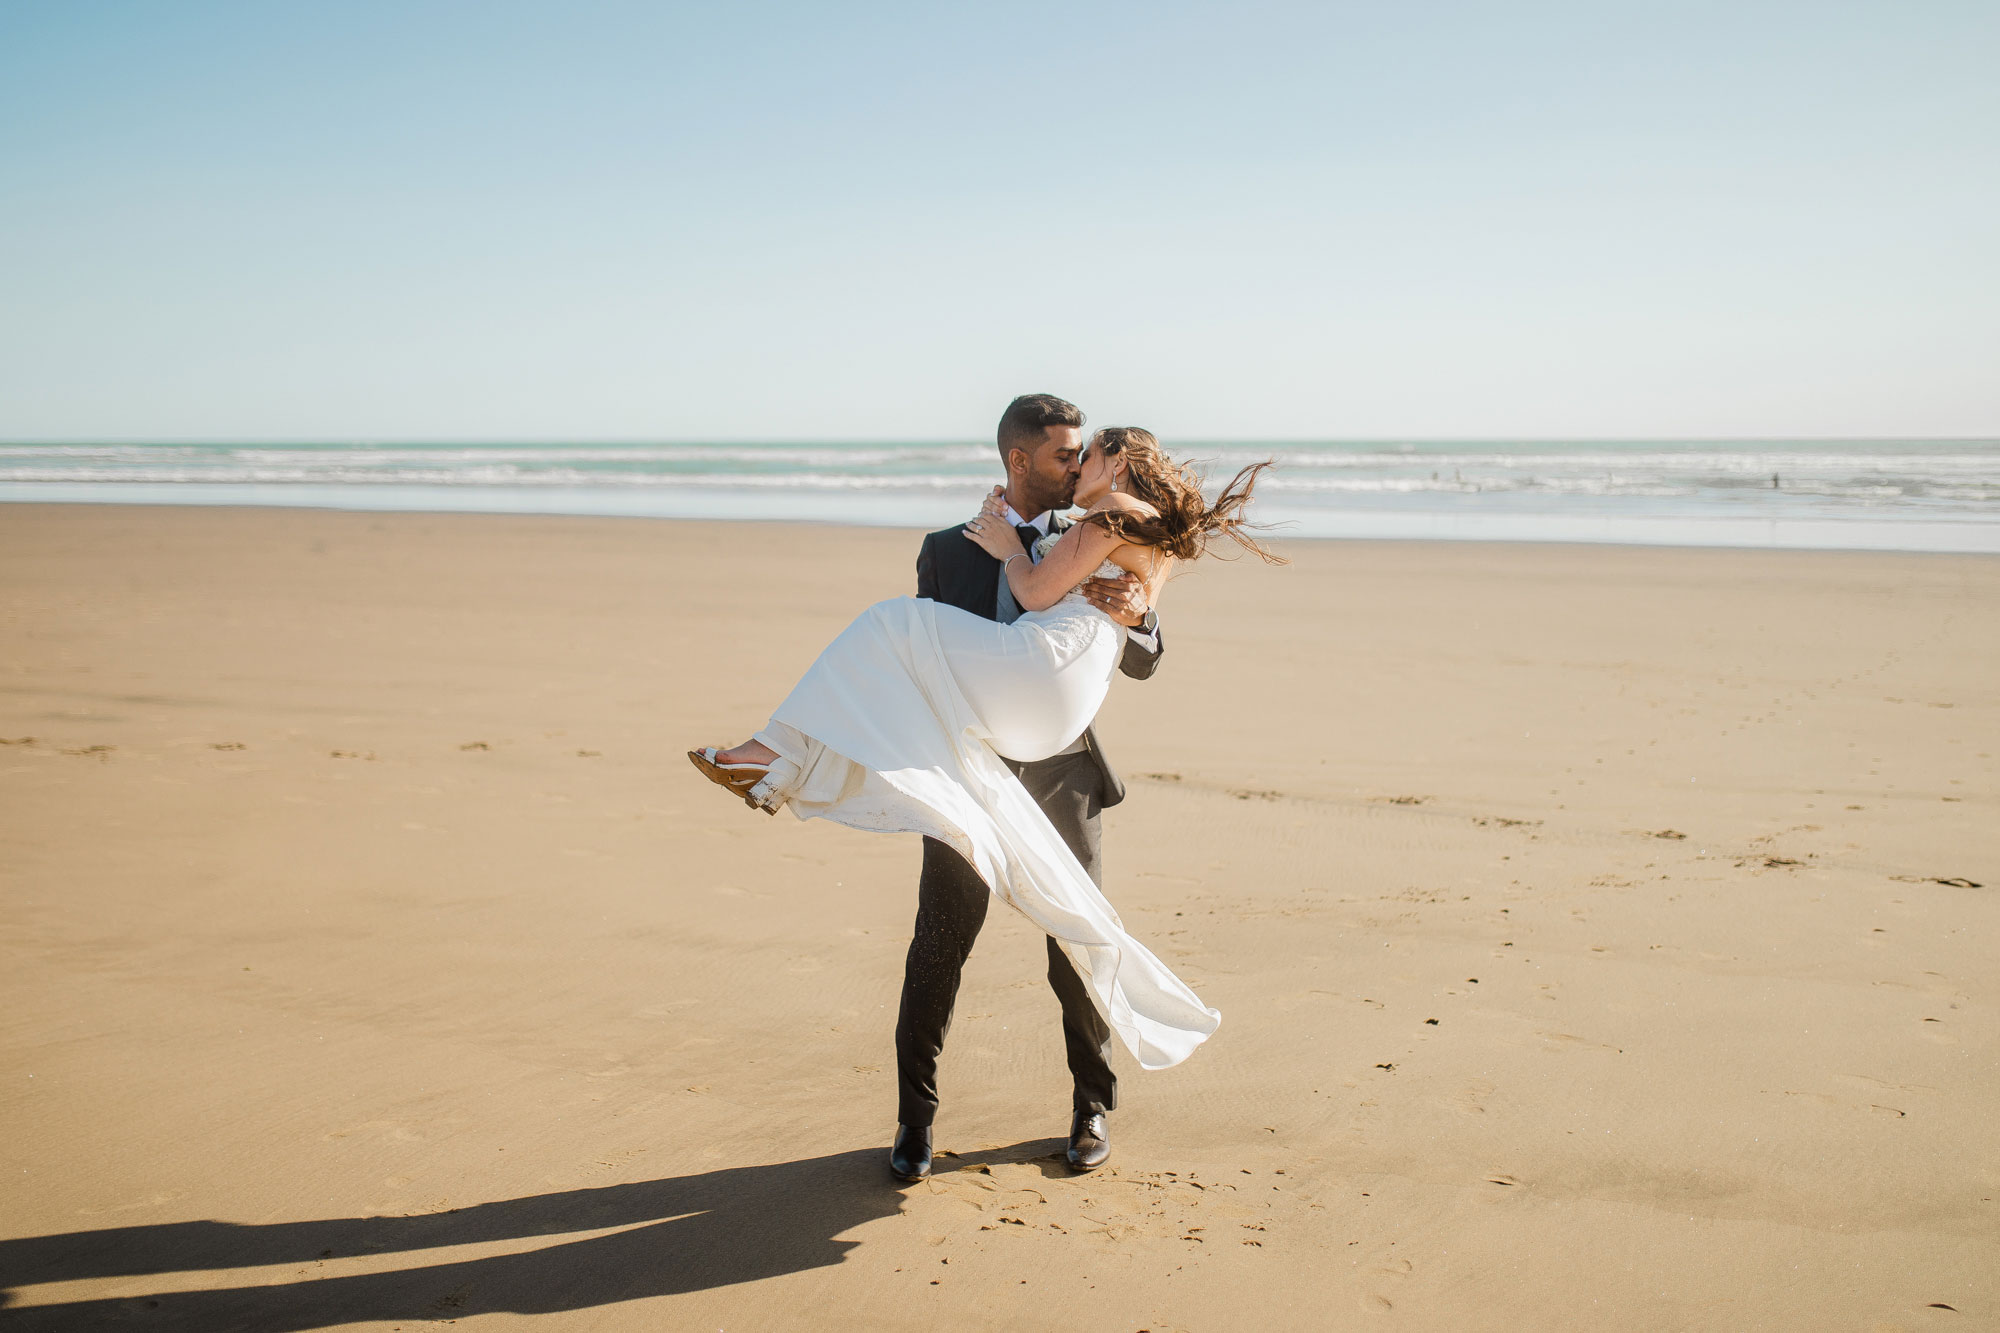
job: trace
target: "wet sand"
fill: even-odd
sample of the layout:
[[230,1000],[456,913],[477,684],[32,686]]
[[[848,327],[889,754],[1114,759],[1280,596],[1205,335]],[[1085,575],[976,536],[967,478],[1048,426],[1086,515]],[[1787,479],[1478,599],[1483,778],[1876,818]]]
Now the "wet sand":
[[595,519],[5,505],[0,536],[0,1287],[20,1328],[500,1327],[517,1311],[572,1329],[1930,1329],[2000,1323],[2000,675],[2000,558],[1401,543],[1292,542],[1290,567],[1204,563],[1171,588],[1161,673],[1115,687],[1101,730],[1132,795],[1106,818],[1107,889],[1129,924],[1225,1015],[1220,1033],[1180,1069],[1145,1075],[1124,1059],[1111,1166],[1079,1179],[1059,1162],[1069,1100],[1056,1012],[1033,929],[997,908],[971,960],[943,1070],[939,1176],[900,1188],[882,1166],[895,1109],[892,1030],[919,855],[916,843],[753,814],[698,778],[680,752],[748,734],[823,643],[864,604],[911,589],[914,532]]

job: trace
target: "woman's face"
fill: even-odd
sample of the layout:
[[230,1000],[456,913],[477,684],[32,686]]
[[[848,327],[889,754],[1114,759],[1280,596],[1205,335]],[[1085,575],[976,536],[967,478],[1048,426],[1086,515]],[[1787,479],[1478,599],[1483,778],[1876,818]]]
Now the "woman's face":
[[1094,437],[1088,446],[1082,465],[1075,492],[1075,504],[1087,508],[1093,506],[1112,490],[1114,483],[1122,472],[1122,463],[1119,456],[1105,453],[1100,438]]

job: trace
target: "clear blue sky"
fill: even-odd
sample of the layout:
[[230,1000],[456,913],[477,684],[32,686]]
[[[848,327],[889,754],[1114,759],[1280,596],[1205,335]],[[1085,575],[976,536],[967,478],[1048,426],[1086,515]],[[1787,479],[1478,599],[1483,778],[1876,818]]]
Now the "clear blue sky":
[[982,436],[1012,393],[1044,389],[1178,437],[2000,435],[2000,5],[1991,0],[1763,3],[1024,5],[245,3],[0,0],[0,439],[427,439],[960,438]]

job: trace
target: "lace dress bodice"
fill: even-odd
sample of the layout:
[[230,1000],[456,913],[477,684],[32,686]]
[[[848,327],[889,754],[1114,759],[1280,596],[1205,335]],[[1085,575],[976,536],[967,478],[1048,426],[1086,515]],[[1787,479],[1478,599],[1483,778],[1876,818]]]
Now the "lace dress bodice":
[[[1033,546],[1033,558],[1037,563],[1046,558],[1063,534],[1052,532],[1039,538]],[[1093,611],[1097,611],[1080,592],[1081,583],[1061,598],[1055,606],[1080,605]],[[1113,560],[1107,559],[1093,572],[1092,577],[1105,578],[1116,578],[1127,572]]]
[[[1116,638],[1120,632],[1111,617],[1083,597],[1081,583],[1042,611],[1023,612],[1016,623],[1025,627],[1032,626],[1042,633],[1059,662],[1069,663],[1089,655],[1093,646]],[[1038,539],[1032,548],[1037,562],[1045,559],[1062,534],[1050,533]],[[1114,562],[1106,560],[1094,574],[1099,577],[1114,577],[1123,572]],[[1112,673],[1108,668],[1105,674],[1107,684]],[[1115,664],[1115,651],[1109,655]]]

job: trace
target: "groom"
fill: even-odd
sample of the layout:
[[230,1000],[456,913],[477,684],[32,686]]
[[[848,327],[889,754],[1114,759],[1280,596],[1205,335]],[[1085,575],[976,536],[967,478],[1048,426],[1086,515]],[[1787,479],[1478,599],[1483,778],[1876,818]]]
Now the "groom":
[[[892,1173],[909,1182],[927,1177],[932,1168],[932,1127],[938,1107],[936,1068],[954,1007],[963,965],[985,918],[991,893],[970,865],[944,843],[925,838],[914,936],[909,949],[896,1034],[899,1078],[899,1124],[891,1156]],[[1016,397],[1000,419],[997,443],[1005,471],[1004,513],[1031,549],[1037,537],[1066,527],[1056,512],[1070,508],[1080,469],[1085,415],[1072,404],[1049,394]],[[1074,1112],[1067,1153],[1071,1169],[1087,1172],[1103,1164],[1110,1152],[1105,1117],[1116,1101],[1116,1080],[1109,1062],[1112,1032],[1095,1007],[1067,956],[1052,937],[1048,940],[1048,979],[1061,1005],[1068,1060],[1074,1083]],[[1090,876],[1101,888],[1099,811],[1124,799],[1124,788],[1089,728],[1069,746],[1050,758],[1025,764],[1006,760]],[[917,561],[917,594],[1007,624],[1021,614],[1004,582],[1001,563],[966,539],[963,524],[925,536]],[[1151,677],[1163,651],[1142,582],[1130,576],[1086,581],[1081,591],[1128,630],[1119,669],[1136,680]]]

